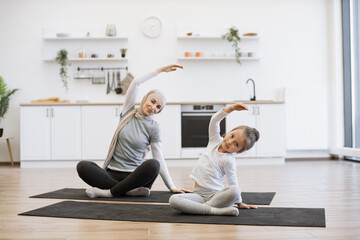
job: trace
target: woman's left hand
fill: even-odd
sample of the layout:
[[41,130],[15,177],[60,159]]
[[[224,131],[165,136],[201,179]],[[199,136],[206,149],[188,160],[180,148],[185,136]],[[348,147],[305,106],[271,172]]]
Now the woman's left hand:
[[255,209],[258,207],[253,205],[248,205],[244,203],[240,203],[238,204],[237,204],[239,208],[250,209]]
[[192,193],[193,191],[185,189],[179,188],[175,188],[170,192],[175,193]]

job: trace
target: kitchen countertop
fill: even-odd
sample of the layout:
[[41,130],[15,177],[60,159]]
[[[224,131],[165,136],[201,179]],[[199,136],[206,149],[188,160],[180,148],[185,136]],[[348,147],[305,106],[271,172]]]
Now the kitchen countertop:
[[[22,106],[59,106],[78,105],[123,105],[123,103],[121,102],[58,102],[60,103],[54,102],[43,102],[39,103],[23,103],[19,105]],[[235,100],[237,101],[219,102],[171,102],[167,102],[167,105],[179,105],[188,104],[193,105],[197,104],[199,105],[220,104],[231,104],[241,102],[247,104],[282,104],[286,102],[282,101],[261,100],[257,101],[247,101]],[[139,104],[141,103],[137,103],[135,104]]]
[[[100,105],[123,105],[123,103],[121,102],[58,102],[60,103],[54,102],[43,102],[39,103],[23,103],[19,105],[22,106],[70,106],[75,105],[73,106]],[[244,101],[238,100],[234,100],[236,101],[220,102],[171,102],[167,102],[167,105],[181,105],[185,104],[196,105],[194,104],[201,105],[222,104],[231,104],[235,103],[240,102],[247,104],[283,104],[286,102],[282,101],[261,100],[255,101],[250,101],[246,100]],[[135,104],[139,104],[141,103],[137,103]]]

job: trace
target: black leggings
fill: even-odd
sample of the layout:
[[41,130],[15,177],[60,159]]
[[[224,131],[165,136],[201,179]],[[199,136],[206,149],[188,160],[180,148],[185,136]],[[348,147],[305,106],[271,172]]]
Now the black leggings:
[[97,187],[101,189],[109,189],[113,196],[122,196],[126,194],[126,192],[139,187],[146,187],[150,189],[159,173],[160,167],[160,163],[154,159],[144,161],[139,167],[138,167],[132,172],[126,172],[116,171],[109,169],[105,170],[98,166],[96,163],[88,161],[80,161],[77,165],[77,171],[79,176],[82,180],[88,184],[93,187]]

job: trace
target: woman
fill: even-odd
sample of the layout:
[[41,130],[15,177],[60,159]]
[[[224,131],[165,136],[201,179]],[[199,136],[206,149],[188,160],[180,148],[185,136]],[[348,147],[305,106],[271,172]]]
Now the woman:
[[[125,99],[123,109],[120,116],[121,120],[112,140],[103,168],[103,169],[93,162],[85,161],[78,162],[77,171],[81,179],[93,187],[86,190],[87,195],[91,198],[100,197],[114,197],[126,195],[135,196],[149,196],[151,187],[159,173],[168,189],[174,193],[179,193],[192,192],[187,190],[175,187],[169,173],[164,159],[162,153],[161,145],[160,130],[157,122],[152,119],[152,115],[160,113],[166,103],[166,99],[159,90],[152,90],[145,95],[142,100],[139,109],[134,106],[139,86],[143,83],[163,72],[171,72],[184,67],[177,65],[170,65],[161,67],[154,71],[133,80],[128,89]],[[144,160],[143,158],[149,145],[151,146],[152,154],[154,159]]]

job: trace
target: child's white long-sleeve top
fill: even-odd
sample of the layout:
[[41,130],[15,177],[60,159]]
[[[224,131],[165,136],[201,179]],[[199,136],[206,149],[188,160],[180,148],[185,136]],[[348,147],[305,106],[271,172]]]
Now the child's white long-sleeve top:
[[[207,147],[204,153],[200,157],[198,161],[192,170],[190,177],[198,184],[205,188],[218,191],[225,187],[225,175],[227,179],[228,186],[238,186],[238,182],[236,172],[236,163],[234,153],[222,153],[217,150],[224,139],[220,135],[220,123],[228,114],[222,109],[215,113],[212,117],[209,126],[209,142]],[[241,203],[241,196],[239,196],[237,203]]]

